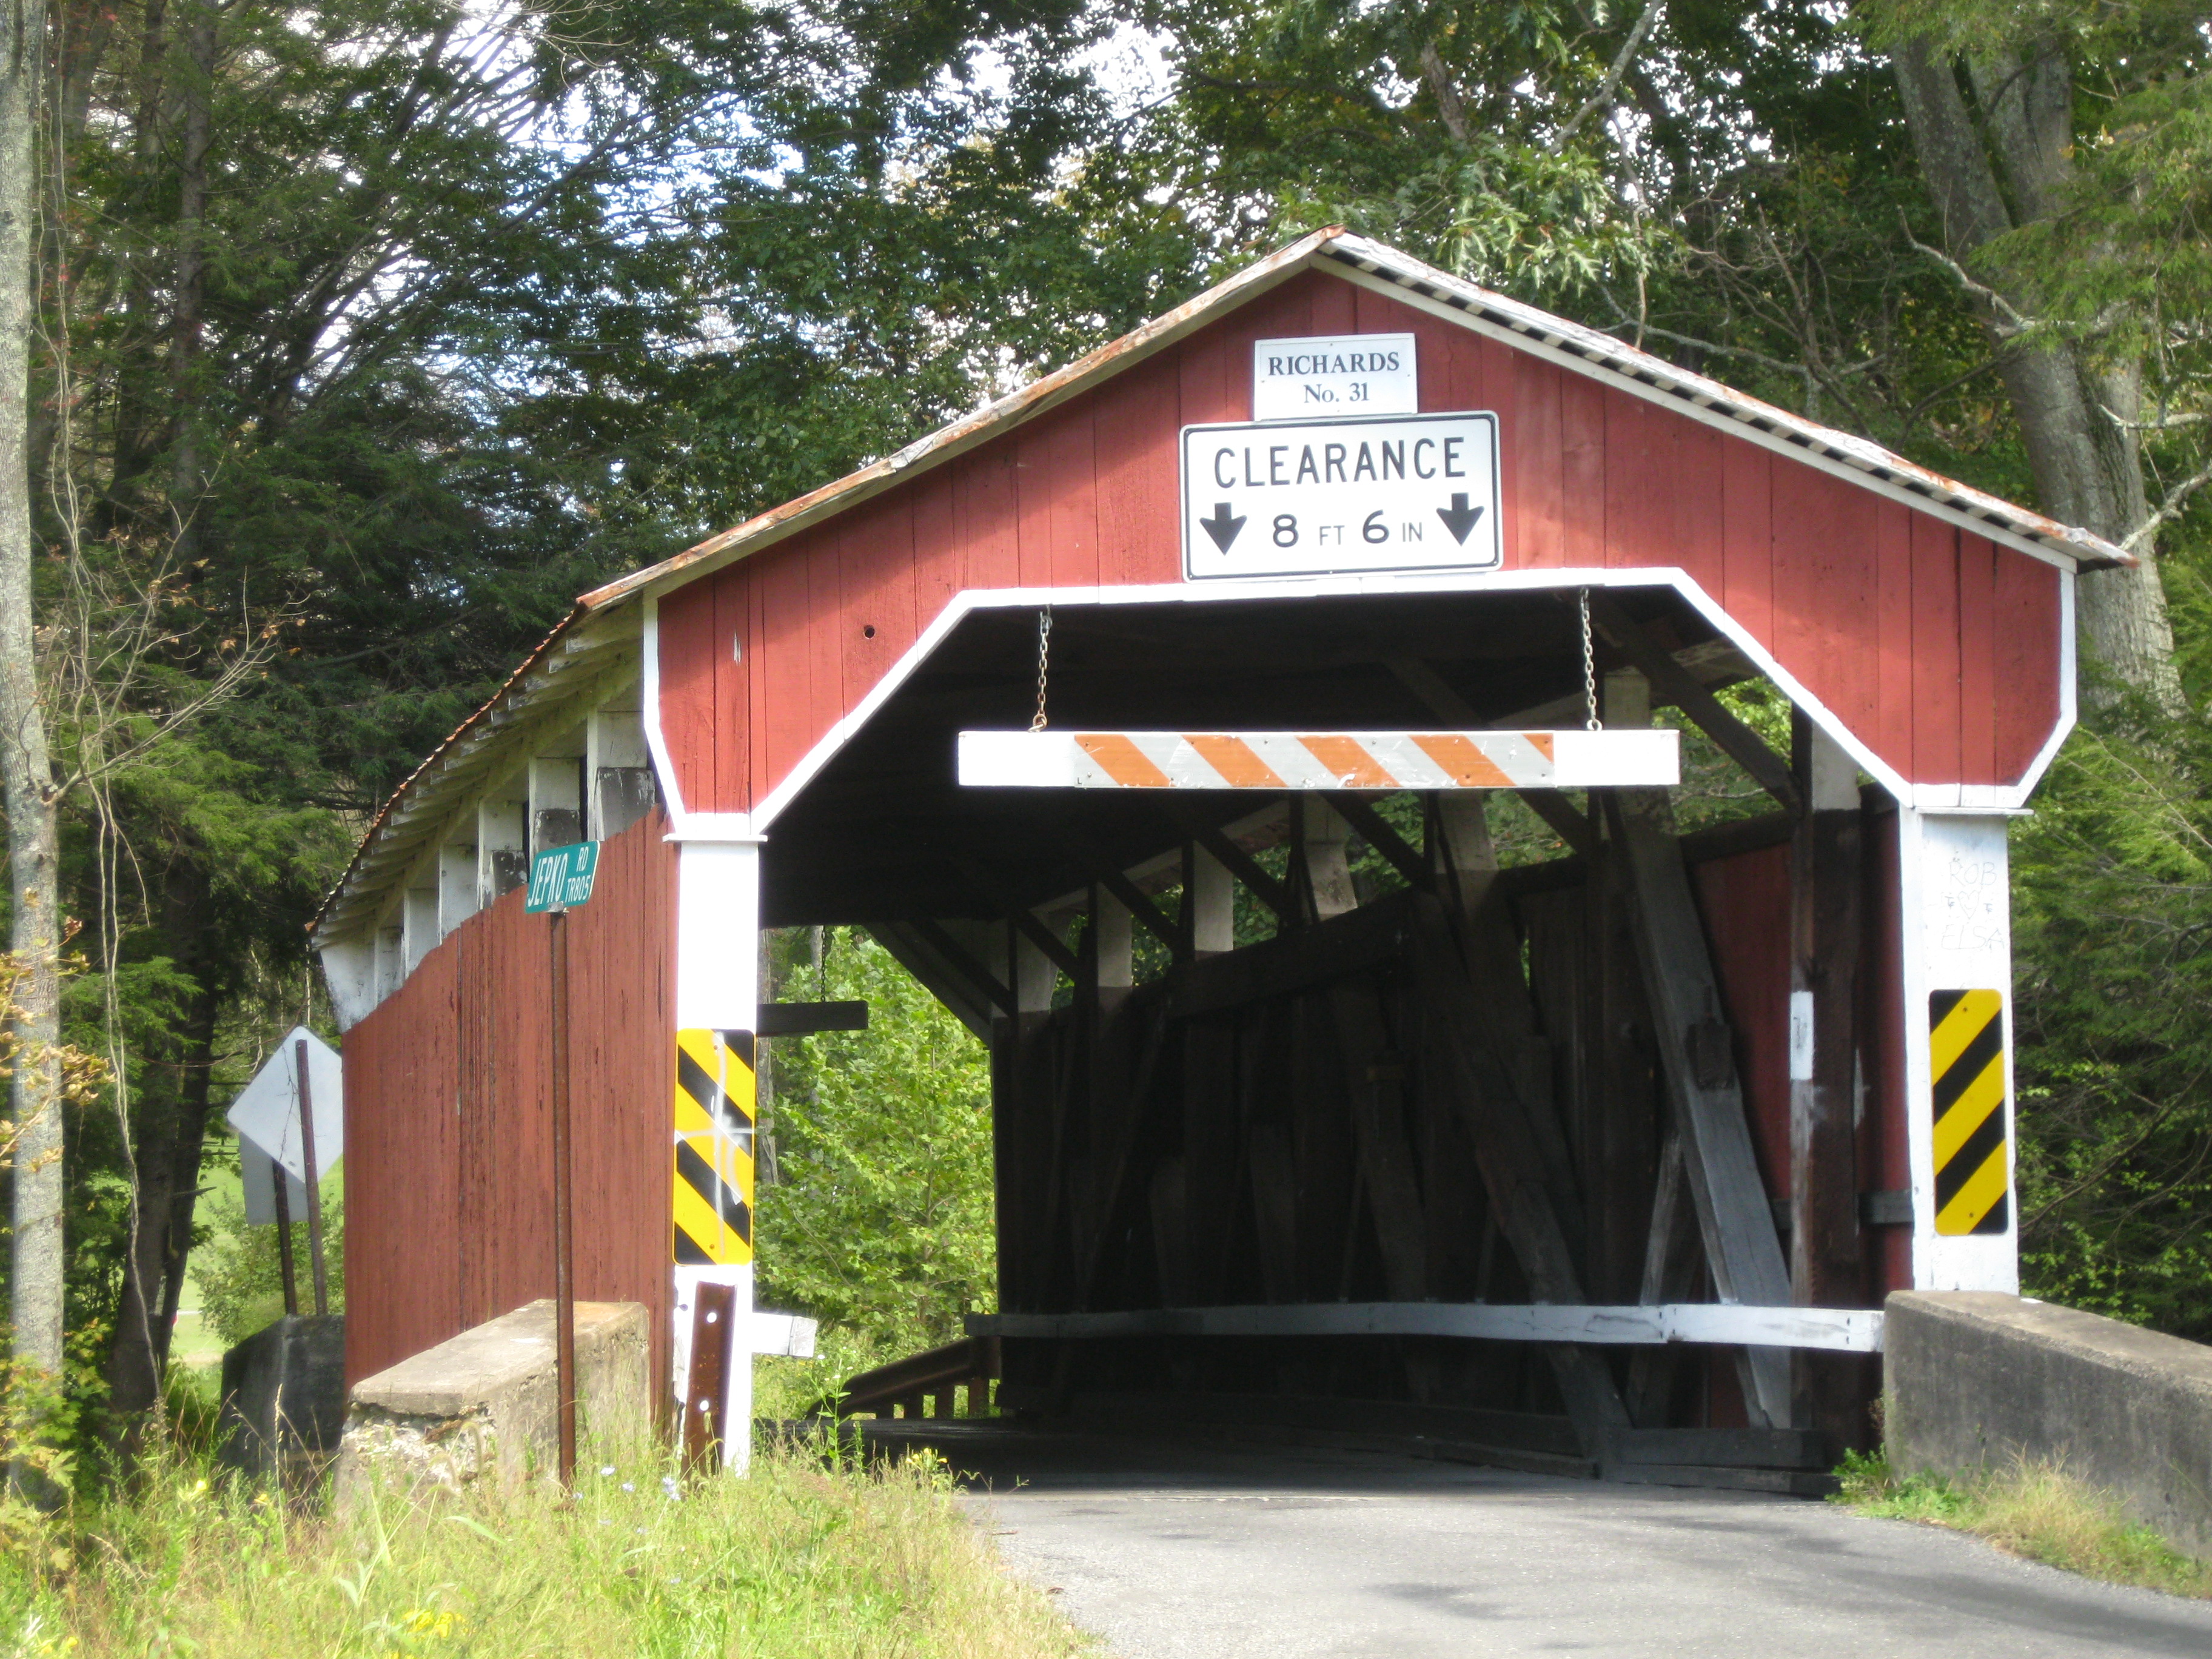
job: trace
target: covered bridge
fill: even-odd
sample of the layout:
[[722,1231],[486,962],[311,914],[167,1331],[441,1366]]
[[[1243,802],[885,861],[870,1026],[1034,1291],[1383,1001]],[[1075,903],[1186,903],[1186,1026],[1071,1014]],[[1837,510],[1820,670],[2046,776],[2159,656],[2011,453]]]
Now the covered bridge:
[[[760,927],[863,923],[991,1046],[1005,1407],[1052,1412],[1094,1393],[1199,1413],[1271,1401],[1421,1423],[1589,1464],[1803,1464],[1865,1433],[1881,1295],[1894,1286],[2014,1290],[2006,831],[2073,720],[2073,582],[2118,550],[1373,243],[1333,229],[1310,235],[1089,357],[844,479],[594,592],[386,804],[315,926],[348,1067],[349,1370],[360,1376],[551,1289],[550,924],[520,892],[532,849],[600,841],[597,895],[568,920],[579,1295],[645,1301],[679,1343],[676,1304],[702,1279],[750,1288],[750,1065]],[[1766,809],[1685,831],[1668,726]],[[1548,858],[1499,860],[1494,799],[1510,791],[1534,810]],[[1760,734],[1715,693],[1763,678],[1791,711]],[[1386,878],[1352,878],[1362,846]]]

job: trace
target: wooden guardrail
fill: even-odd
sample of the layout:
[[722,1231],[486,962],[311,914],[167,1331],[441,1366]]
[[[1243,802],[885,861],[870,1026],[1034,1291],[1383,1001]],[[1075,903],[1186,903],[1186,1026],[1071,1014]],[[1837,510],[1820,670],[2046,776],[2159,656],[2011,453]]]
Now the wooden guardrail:
[[[855,1376],[846,1382],[836,1407],[839,1415],[902,1416],[916,1419],[927,1415],[941,1418],[988,1416],[991,1409],[991,1383],[1001,1374],[1000,1341],[995,1335],[973,1336],[927,1351]],[[958,1391],[966,1389],[966,1411],[957,1411]]]

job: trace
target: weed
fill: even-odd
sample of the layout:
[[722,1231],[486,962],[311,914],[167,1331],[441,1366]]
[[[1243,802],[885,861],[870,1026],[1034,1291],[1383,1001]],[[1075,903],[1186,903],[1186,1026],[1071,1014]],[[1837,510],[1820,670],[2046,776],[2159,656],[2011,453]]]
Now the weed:
[[268,1492],[222,1479],[187,1455],[164,1453],[128,1497],[76,1516],[58,1555],[0,1561],[0,1655],[208,1654],[244,1659],[308,1652],[364,1659],[516,1659],[552,1655],[662,1659],[1022,1659],[1079,1653],[1083,1642],[1036,1592],[1010,1579],[951,1500],[949,1474],[932,1461],[868,1469],[829,1468],[799,1450],[766,1448],[746,1478],[684,1479],[654,1458],[590,1464],[569,1498],[542,1480],[505,1491],[489,1482],[459,1497],[421,1501],[374,1490],[343,1516],[301,1516]]
[[2017,1555],[2095,1578],[2193,1597],[2212,1597],[2212,1564],[2182,1554],[2154,1529],[2126,1517],[2117,1498],[2069,1474],[2063,1468],[2018,1457],[2009,1466],[1955,1480],[1923,1473],[1899,1474],[1881,1455],[1852,1453],[1837,1470],[1842,1487],[1835,1500],[1861,1514],[1941,1526],[1974,1534]]

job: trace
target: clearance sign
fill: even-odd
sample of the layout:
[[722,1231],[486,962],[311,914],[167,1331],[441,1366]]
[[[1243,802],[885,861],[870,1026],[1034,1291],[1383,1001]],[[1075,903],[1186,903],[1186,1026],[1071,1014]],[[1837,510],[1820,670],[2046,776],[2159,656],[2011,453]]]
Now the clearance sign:
[[1182,434],[1182,539],[1186,576],[1193,580],[1433,568],[1490,568],[1499,564],[1497,419],[1490,412],[1188,427]]

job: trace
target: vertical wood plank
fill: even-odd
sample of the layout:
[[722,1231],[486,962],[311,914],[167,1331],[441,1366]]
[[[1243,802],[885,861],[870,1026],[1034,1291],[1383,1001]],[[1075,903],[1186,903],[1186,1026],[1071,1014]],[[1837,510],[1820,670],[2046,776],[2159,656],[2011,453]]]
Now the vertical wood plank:
[[1562,371],[1526,353],[1512,352],[1510,420],[1501,409],[1501,441],[1506,496],[1504,505],[1508,564],[1514,568],[1557,567],[1566,563],[1565,452],[1562,422]]
[[1870,729],[1863,734],[1883,758],[1909,777],[1913,769],[1913,651],[1914,622],[1911,586],[1911,509],[1900,503],[1884,501],[1875,504],[1875,556],[1876,565],[1874,641],[1876,686],[1875,710]]
[[1180,376],[1173,354],[1161,354],[1110,382],[1100,391],[1093,435],[1097,471],[1098,580],[1108,585],[1171,582],[1181,575],[1180,514],[1176,434]]
[[715,712],[714,797],[711,804],[696,804],[719,811],[745,811],[750,805],[750,697],[752,612],[750,565],[739,562],[714,577],[714,621],[712,647]]
[[[1823,701],[1856,732],[1873,729],[1878,705],[1877,659],[1865,635],[1878,614],[1877,496],[1845,481],[1815,473],[1818,531],[1800,543],[1801,554],[1811,560],[1812,590],[1821,596],[1818,603],[1823,623],[1817,631],[1817,661]],[[1854,619],[1847,629],[1834,625],[1838,616]]]
[[1020,580],[1015,450],[1012,443],[1000,441],[956,463],[954,533],[957,541],[961,587],[978,591],[1018,586]]
[[1791,895],[1788,848],[1778,847],[1698,863],[1690,871],[1728,1025],[1734,1035],[1736,1066],[1761,1181],[1770,1200],[1786,1200],[1790,1192],[1790,1086],[1788,1070],[1788,999],[1790,954],[1788,924]]
[[[1861,1029],[1868,1047],[1863,1060],[1867,1093],[1861,1125],[1860,1149],[1865,1190],[1904,1191],[1911,1186],[1905,1047],[1910,1039],[1902,981],[1904,948],[1898,816],[1894,804],[1884,799],[1869,811],[1861,842],[1866,856],[1868,957],[1861,979],[1863,1001]],[[1877,1301],[1893,1291],[1912,1286],[1911,1227],[1876,1229],[1870,1295]]]
[[1723,450],[1723,606],[1771,651],[1778,647],[1773,615],[1772,458],[1769,452],[1737,438],[1727,437]]
[[754,709],[760,728],[756,747],[761,759],[755,798],[758,799],[789,772],[804,751],[811,712],[806,681],[810,572],[805,546],[792,541],[756,556],[753,581],[758,598],[757,671]]
[[407,983],[346,1035],[344,1048],[349,1088],[359,1091],[349,1116],[345,1233],[349,1261],[386,1264],[386,1272],[362,1272],[349,1287],[345,1372],[351,1383],[451,1334],[460,1314],[460,1188],[454,1103],[459,1085],[456,997],[462,951],[451,939],[428,956]]
[[1652,455],[1657,435],[1655,427],[1658,416],[1644,399],[1612,388],[1603,390],[1604,563],[1612,568],[1640,568],[1676,562],[1676,552],[1662,523]]
[[1953,781],[1960,777],[1959,532],[1945,523],[1916,513],[1911,531],[1914,645],[1913,738],[1917,781]]
[[1020,582],[1025,586],[1091,586],[1098,577],[1091,404],[1085,400],[1048,413],[1016,434]]
[[1472,408],[1493,412],[1498,422],[1498,477],[1501,562],[1504,568],[1518,568],[1522,564],[1520,519],[1522,514],[1522,484],[1516,440],[1522,416],[1518,403],[1522,354],[1486,336],[1469,336],[1480,364]]
[[1677,553],[1675,562],[1711,595],[1724,603],[1726,577],[1724,483],[1726,435],[1715,428],[1668,415],[1660,423],[1668,438],[1668,453],[1661,457],[1663,479],[1671,479],[1672,530]]
[[717,707],[714,666],[715,598],[712,583],[701,581],[677,590],[659,599],[658,610],[660,716],[663,736],[685,805],[700,808],[716,796]]
[[1249,390],[1240,399],[1232,396],[1229,343],[1221,331],[1208,329],[1185,338],[1175,349],[1178,369],[1179,405],[1183,424],[1211,424],[1249,418]]
[[785,774],[810,751],[844,712],[842,635],[844,629],[842,543],[856,531],[853,520],[840,517],[799,537],[808,579],[804,655],[796,680],[803,698],[804,716],[795,726],[795,748]]
[[2014,782],[2023,777],[2057,721],[2061,710],[2061,573],[2015,550],[1995,549],[1996,684],[1998,688],[1994,781]]
[[1559,377],[1562,453],[1562,564],[1569,568],[1599,568],[1606,565],[1607,471],[1606,410],[1603,389],[1588,377],[1562,371]]
[[1818,474],[1784,459],[1774,465],[1771,480],[1771,550],[1772,648],[1784,663],[1815,696],[1826,697],[1828,650],[1832,628],[1820,580],[1826,568],[1819,546],[1828,532],[1820,519],[1824,504]]
[[956,489],[962,468],[958,463],[933,470],[915,480],[908,493],[911,505],[916,633],[926,630],[963,586],[961,550],[957,524]]
[[1359,291],[1354,285],[1328,272],[1316,271],[1312,273],[1309,326],[1315,335],[1341,335],[1360,331],[1357,315],[1357,297]]
[[846,530],[838,543],[840,597],[837,623],[842,691],[837,711],[839,717],[852,712],[897,662],[915,638],[917,610],[913,499],[908,492],[894,492],[870,501],[847,516]]
[[767,606],[764,596],[766,568],[757,561],[747,561],[751,572],[748,585],[749,645],[745,671],[749,799],[757,802],[769,788],[772,750],[767,711],[772,705],[770,665],[773,654],[768,647]]

